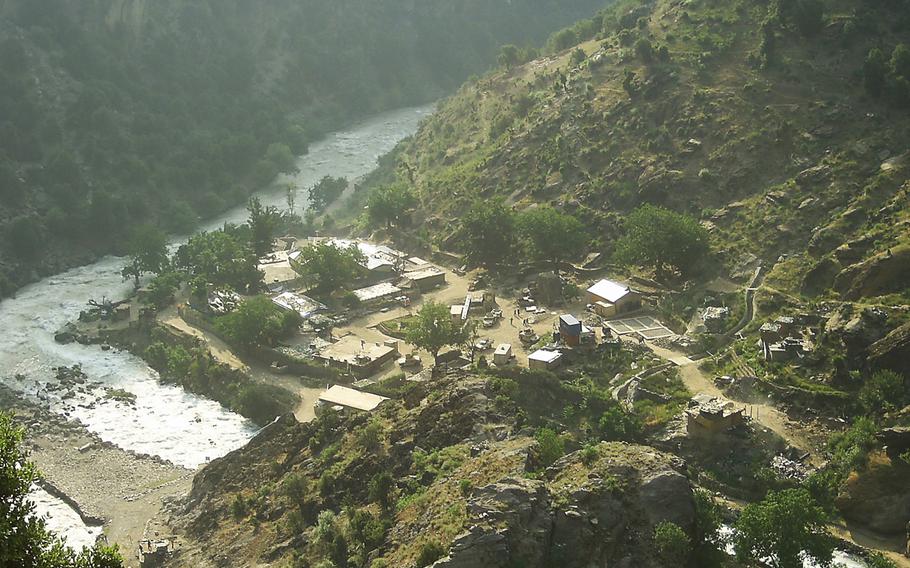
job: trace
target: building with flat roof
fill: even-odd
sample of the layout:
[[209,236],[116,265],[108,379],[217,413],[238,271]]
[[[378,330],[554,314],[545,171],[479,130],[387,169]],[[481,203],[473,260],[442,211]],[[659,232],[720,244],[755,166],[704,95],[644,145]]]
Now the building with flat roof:
[[403,277],[414,283],[421,292],[426,291],[446,283],[446,275],[444,271],[430,265],[429,267],[405,273]]
[[350,373],[359,379],[373,374],[386,362],[398,357],[398,350],[391,346],[364,340],[356,336],[349,335],[323,348],[315,355],[315,359],[325,364]]
[[688,432],[691,434],[724,432],[731,429],[744,422],[744,408],[738,406],[731,401],[712,396],[705,393],[700,393],[692,398],[686,411]]
[[529,355],[529,365],[530,369],[541,370],[551,370],[556,368],[560,365],[563,356],[560,352],[543,349],[540,349]]
[[282,309],[289,311],[297,311],[303,319],[307,319],[318,312],[326,309],[326,306],[315,300],[304,295],[293,292],[284,292],[272,298],[272,302]]
[[318,414],[322,408],[337,406],[358,411],[371,412],[389,398],[381,396],[338,385],[334,385],[321,394],[317,400],[316,405],[316,410]]
[[641,309],[641,295],[626,285],[606,279],[602,279],[587,289],[588,303],[594,305],[595,312],[604,317],[611,317]]
[[385,282],[352,291],[352,293],[363,303],[368,303],[379,302],[397,297],[402,294],[402,289],[389,282]]

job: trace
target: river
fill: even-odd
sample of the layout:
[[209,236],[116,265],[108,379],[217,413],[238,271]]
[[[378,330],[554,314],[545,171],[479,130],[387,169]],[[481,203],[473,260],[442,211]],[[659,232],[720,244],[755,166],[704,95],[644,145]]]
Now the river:
[[[0,381],[34,402],[45,404],[53,411],[75,419],[104,440],[129,450],[154,455],[191,469],[244,445],[256,430],[254,424],[214,402],[158,382],[158,374],[138,358],[127,353],[76,344],[61,345],[54,342],[54,333],[69,321],[75,320],[90,298],[121,298],[130,292],[131,283],[123,281],[120,272],[124,263],[122,258],[106,257],[91,265],[76,268],[26,287],[14,297],[0,302],[0,346]],[[258,194],[264,205],[285,206],[286,191],[282,189],[289,180],[302,189],[310,187],[327,174],[355,179],[375,168],[377,158],[391,150],[397,142],[415,132],[419,121],[433,112],[431,105],[382,113],[312,144],[308,154],[298,159],[299,174],[281,177],[270,189]],[[46,387],[55,380],[54,367],[80,364],[90,380],[102,384],[89,392],[64,400],[61,392]],[[37,496],[40,514],[57,515],[52,525],[82,542],[86,527],[62,518],[60,504],[48,494]],[[204,228],[218,228],[226,222],[240,223],[246,219],[246,207],[240,207],[206,223]],[[104,387],[124,389],[136,395],[135,405],[104,400]]]

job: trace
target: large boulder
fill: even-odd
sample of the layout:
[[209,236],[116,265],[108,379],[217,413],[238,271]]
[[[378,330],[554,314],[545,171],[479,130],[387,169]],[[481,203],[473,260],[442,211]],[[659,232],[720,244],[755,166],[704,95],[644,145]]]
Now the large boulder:
[[837,506],[845,518],[883,534],[903,534],[910,519],[910,484],[906,483],[910,476],[910,466],[898,461],[893,462],[881,452],[871,455],[869,464],[863,471],[851,473],[836,501]]
[[455,539],[448,555],[434,564],[434,568],[504,568],[512,566],[543,568],[558,565],[564,568],[586,568],[590,566],[618,566],[657,567],[650,540],[654,525],[662,521],[672,521],[691,534],[695,525],[695,510],[692,490],[679,459],[650,448],[619,443],[604,443],[599,446],[597,459],[582,460],[582,452],[575,452],[558,461],[546,471],[546,480],[507,478],[474,490],[468,504],[470,528]]
[[801,292],[808,295],[816,295],[821,293],[830,288],[833,284],[835,278],[841,269],[840,263],[829,257],[825,257],[820,260],[810,269],[804,274],[801,284]]
[[910,322],[891,331],[888,335],[872,344],[868,351],[870,367],[874,370],[887,369],[910,377]]
[[845,299],[854,300],[865,297],[873,297],[902,291],[907,288],[907,283],[910,279],[910,246],[904,246],[890,249],[871,258],[861,263],[850,266],[841,272],[835,279],[834,287]]

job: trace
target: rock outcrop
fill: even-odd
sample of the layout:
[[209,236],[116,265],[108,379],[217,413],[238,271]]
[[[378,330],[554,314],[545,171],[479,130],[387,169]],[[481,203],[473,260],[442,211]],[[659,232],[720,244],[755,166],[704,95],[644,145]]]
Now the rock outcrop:
[[895,329],[883,338],[877,341],[870,346],[868,351],[869,357],[868,361],[871,368],[876,370],[881,369],[888,369],[898,373],[910,376],[910,322]]
[[695,511],[692,491],[688,479],[679,470],[683,466],[679,460],[650,448],[619,443],[603,443],[597,447],[597,458],[585,465],[580,451],[565,457],[549,468],[544,481],[510,477],[474,490],[468,502],[470,528],[454,540],[447,556],[433,564],[434,568],[492,568],[514,566],[537,568],[558,565],[568,568],[594,566],[657,566],[651,555],[650,537],[653,526],[662,521],[672,521],[688,532],[694,531]]
[[910,278],[910,247],[902,247],[888,250],[861,263],[853,265],[843,270],[835,279],[834,288],[848,300],[855,300],[865,297],[872,297],[901,291],[905,289]]

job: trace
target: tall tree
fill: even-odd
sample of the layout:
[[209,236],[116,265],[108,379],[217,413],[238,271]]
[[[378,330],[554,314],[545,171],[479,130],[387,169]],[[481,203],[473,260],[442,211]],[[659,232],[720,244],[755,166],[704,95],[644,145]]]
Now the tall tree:
[[248,203],[247,209],[249,213],[249,217],[247,223],[250,229],[251,235],[251,243],[254,252],[258,257],[267,254],[272,251],[273,242],[280,222],[281,217],[277,208],[273,206],[263,207],[260,200],[256,197],[251,197]]
[[302,322],[300,314],[295,311],[283,311],[274,304],[269,298],[262,296],[256,296],[245,301],[234,311],[219,318],[216,323],[217,328],[233,343],[245,349],[258,346],[273,345],[275,341],[296,331]]
[[461,344],[465,341],[467,334],[460,321],[456,322],[451,317],[449,307],[440,303],[429,301],[423,305],[416,315],[415,319],[408,327],[406,335],[407,342],[430,353],[434,358],[434,364],[438,363],[438,353],[446,345],[452,346]]
[[165,271],[170,265],[167,248],[167,236],[159,229],[151,225],[142,225],[135,230],[128,242],[127,249],[129,259],[127,265],[122,269],[123,278],[134,278],[134,285],[138,288],[141,275],[147,273],[159,274]]
[[330,176],[325,176],[314,186],[309,190],[309,209],[317,213],[323,211],[342,194],[348,186],[348,180],[343,177],[334,178]]
[[633,211],[625,220],[625,235],[617,242],[615,256],[616,260],[623,263],[654,267],[661,276],[670,268],[675,268],[684,276],[691,274],[709,251],[707,232],[694,218],[660,207],[646,204]]
[[369,218],[375,222],[383,223],[390,229],[394,223],[398,223],[406,211],[415,205],[417,201],[410,188],[403,184],[394,184],[380,187],[371,192],[367,203]]
[[561,261],[579,255],[586,241],[583,224],[573,216],[562,213],[548,206],[542,206],[530,210],[520,215],[518,219],[519,233],[528,240],[533,255],[539,260],[550,261],[553,265],[554,269],[558,271]]
[[469,261],[480,265],[493,266],[503,263],[513,252],[515,241],[515,216],[509,207],[500,199],[489,201],[476,201],[462,218],[458,233]]
[[357,246],[342,247],[330,242],[314,245],[302,251],[299,272],[306,282],[320,291],[329,292],[346,287],[361,274],[365,260],[363,254]]
[[800,488],[769,493],[761,502],[747,505],[735,524],[734,546],[738,557],[745,560],[761,560],[774,568],[803,568],[803,554],[822,566],[830,565],[834,548],[834,541],[826,529],[827,517],[824,511],[814,500],[807,490]]
[[227,287],[240,292],[249,292],[258,288],[264,275],[259,271],[257,258],[247,241],[237,228],[228,225],[223,230],[199,233],[191,237],[187,243],[179,248],[175,257],[175,265],[189,274],[199,283],[212,285],[216,287]]
[[22,446],[23,430],[15,426],[8,414],[0,412],[0,566],[23,568],[117,568],[123,565],[117,548],[98,545],[91,549],[85,549],[78,555],[64,545],[63,541],[48,531],[44,520],[36,515],[35,504],[28,499],[29,491],[39,477],[39,472]]

